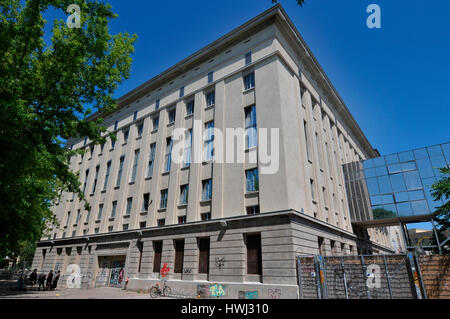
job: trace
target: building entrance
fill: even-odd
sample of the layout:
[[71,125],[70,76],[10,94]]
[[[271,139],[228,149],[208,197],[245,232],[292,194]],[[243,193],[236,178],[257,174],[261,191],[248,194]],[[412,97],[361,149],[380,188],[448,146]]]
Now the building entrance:
[[96,287],[114,287],[121,288],[125,281],[126,275],[125,264],[126,256],[100,256],[98,261],[99,263],[99,269],[97,273],[96,282]]

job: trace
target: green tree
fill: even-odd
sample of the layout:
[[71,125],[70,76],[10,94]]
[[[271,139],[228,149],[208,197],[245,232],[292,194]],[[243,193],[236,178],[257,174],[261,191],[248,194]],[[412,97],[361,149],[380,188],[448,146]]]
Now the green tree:
[[433,219],[438,225],[439,231],[442,232],[450,228],[450,168],[441,168],[440,171],[444,176],[438,181],[432,185],[432,195],[435,200],[443,200],[444,204],[436,209],[433,215]]
[[[2,152],[0,159],[0,257],[20,251],[24,242],[34,242],[40,239],[53,224],[58,225],[50,207],[60,199],[60,194],[64,191],[77,193],[80,199],[84,200],[77,174],[69,170],[69,158],[77,153],[64,146],[68,137],[87,137],[97,144],[104,143],[107,136],[115,137],[103,127],[101,119],[89,121],[88,117],[95,109],[105,115],[117,108],[113,94],[119,83],[128,78],[132,60],[130,56],[134,49],[135,35],[124,34],[111,35],[107,26],[116,17],[110,5],[99,1],[88,0],[0,0],[0,145]],[[64,20],[54,19],[50,43],[44,42],[44,27],[46,22],[42,14],[49,8],[60,10],[67,16],[66,10],[70,4],[77,4],[81,11],[81,28],[69,28]],[[85,209],[91,208],[85,200]]]

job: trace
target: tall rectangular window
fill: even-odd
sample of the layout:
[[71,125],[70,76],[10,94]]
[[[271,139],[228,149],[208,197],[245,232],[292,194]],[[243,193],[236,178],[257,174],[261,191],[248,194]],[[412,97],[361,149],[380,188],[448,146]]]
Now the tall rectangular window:
[[179,96],[180,98],[184,97],[184,87],[181,87],[180,89]]
[[318,158],[319,168],[321,168],[323,169],[322,157],[321,146],[318,133],[316,131],[315,135],[316,139],[316,143],[318,151]]
[[161,260],[163,243],[162,241],[158,241],[153,243],[154,252],[153,263],[153,273],[160,273],[161,267]]
[[326,189],[325,187],[322,187],[322,189],[324,201],[325,206],[328,206],[328,201]]
[[[97,220],[101,220],[103,210],[104,204],[100,204],[99,207],[98,213]],[[88,218],[87,219],[88,221]]]
[[135,111],[133,115],[133,121],[136,121],[138,113],[138,111]]
[[245,54],[245,65],[251,64],[252,62],[252,54],[253,53],[249,52]]
[[80,219],[81,214],[81,210],[79,209],[78,208],[75,222],[75,224],[78,224]]
[[207,134],[206,138],[204,142],[204,159],[205,161],[209,161],[213,159],[214,151],[214,121],[211,121],[205,124],[206,135]]
[[135,182],[138,165],[140,152],[140,149],[137,149],[136,151],[135,149],[134,160],[132,171],[130,182]]
[[188,116],[192,114],[193,114],[194,110],[194,100],[190,100],[190,101],[186,103],[186,116]]
[[305,120],[304,122],[304,126],[305,142],[306,146],[307,158],[309,160],[311,160],[311,153],[309,137],[308,124]]
[[208,73],[208,78],[207,81],[208,79],[208,84],[213,82],[213,73],[214,75],[213,71],[212,71]]
[[164,169],[165,167],[165,172],[169,172],[171,168],[171,161],[172,163],[171,157],[173,142],[171,137],[168,137],[166,140],[166,149],[165,160],[165,164]]
[[259,191],[259,181],[258,170],[256,167],[255,169],[247,170],[246,173],[246,191],[249,192]]
[[155,110],[158,110],[160,106],[160,99],[157,99],[155,102]]
[[109,176],[110,174],[111,164],[112,162],[110,161],[112,160],[108,161],[107,166],[105,177],[104,183],[103,190],[106,190],[107,188]]
[[127,202],[126,213],[125,215],[130,215],[132,207],[133,198],[132,197],[128,197],[130,198],[127,198]]
[[111,216],[110,218],[114,218],[116,214],[117,206],[117,201],[113,201],[112,203],[112,207]]
[[161,190],[161,196],[160,205],[160,209],[164,209],[167,208],[167,203],[168,189],[163,189],[165,190]]
[[206,96],[206,105],[207,107],[215,105],[215,92],[214,90],[212,91],[207,93]]
[[67,215],[66,225],[64,226],[68,226],[69,225],[71,212],[69,211]]
[[262,265],[261,242],[261,234],[257,234],[253,235],[246,235],[247,249],[247,274],[262,275]]
[[117,130],[118,125],[118,121],[115,121],[114,126],[114,131]]
[[168,111],[169,123],[170,124],[175,122],[176,114],[176,109],[175,107],[173,108]]
[[123,167],[125,156],[121,156],[120,159],[118,174],[116,183],[116,187],[119,187],[121,183],[121,179],[123,170]]
[[159,127],[159,116],[155,116],[152,118],[153,130],[153,131],[157,131]]
[[116,140],[112,138],[111,139],[111,149],[114,149],[115,147]]
[[313,202],[314,201],[316,200],[315,192],[315,188],[314,181],[313,179],[310,179],[310,188]]
[[142,210],[143,212],[147,212],[149,207],[149,199],[150,193],[147,193],[143,195],[143,203]]
[[202,200],[204,201],[211,200],[212,198],[212,181],[213,180],[210,179],[202,181]]
[[199,264],[198,273],[201,274],[208,274],[209,272],[209,265],[210,245],[210,238],[200,238],[199,241]]
[[[138,273],[142,272],[141,271],[142,257],[143,253],[143,249],[144,243],[143,241],[139,241],[138,244],[139,255],[138,266]],[[142,227],[140,228],[146,228],[144,227],[146,226]]]
[[137,136],[140,137],[142,136],[143,132],[144,123],[142,122],[141,122],[137,124]]
[[124,141],[123,143],[126,144],[128,141],[129,133],[129,129],[127,129],[123,131]]
[[246,141],[246,145],[247,149],[258,146],[257,145],[257,133],[256,112],[256,108],[253,104],[253,106],[247,107],[245,110],[245,119]]
[[96,169],[94,180],[92,191],[91,193],[93,193],[91,194],[95,193],[96,188],[97,184],[99,171],[100,167],[100,165],[98,165],[97,164]]
[[89,169],[87,169],[85,175],[85,179],[83,187],[83,194],[85,194],[85,192],[87,184],[89,172]]
[[192,129],[189,129],[186,133],[184,144],[183,161],[183,167],[189,167],[190,165],[191,157],[192,137]]
[[186,205],[188,202],[188,197],[189,185],[185,184],[187,185],[181,185],[180,188],[180,205]]
[[244,78],[244,90],[248,90],[254,88],[255,86],[255,79],[254,72],[252,72],[250,73],[245,75]]
[[147,177],[152,177],[154,162],[155,153],[156,149],[156,143],[154,143],[150,145],[150,151],[148,164],[147,173]]
[[174,269],[174,273],[182,273],[184,257],[184,240],[176,240],[175,243],[175,254]]

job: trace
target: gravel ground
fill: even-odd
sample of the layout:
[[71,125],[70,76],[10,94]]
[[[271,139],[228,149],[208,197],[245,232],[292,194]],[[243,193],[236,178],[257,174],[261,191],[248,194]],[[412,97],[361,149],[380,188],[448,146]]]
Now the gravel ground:
[[[80,289],[58,288],[54,291],[38,291],[35,285],[31,291],[28,287],[27,291],[15,291],[16,281],[12,280],[0,280],[0,299],[151,299],[148,293],[140,293],[128,291],[117,288],[100,288]],[[153,300],[162,299],[172,299],[170,298],[162,298],[156,298]]]

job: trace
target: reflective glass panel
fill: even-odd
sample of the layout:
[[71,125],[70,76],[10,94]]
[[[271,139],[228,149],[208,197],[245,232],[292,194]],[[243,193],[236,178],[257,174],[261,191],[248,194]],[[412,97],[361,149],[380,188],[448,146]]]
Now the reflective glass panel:
[[395,164],[399,162],[398,155],[399,154],[395,154],[391,155],[385,156],[386,163],[389,164]]
[[417,160],[417,164],[420,175],[422,179],[432,177],[434,177],[434,174],[429,158],[425,158]]
[[376,175],[376,170],[375,168],[372,168],[368,169],[364,170],[364,171],[366,178],[374,177],[378,175]]
[[401,163],[401,167],[402,171],[407,171],[414,170],[416,169],[416,165],[415,162],[404,162],[406,163]]
[[376,220],[390,218],[394,218],[396,217],[396,213],[395,206],[393,205],[387,205],[385,206],[373,206],[372,208],[373,218]]
[[397,204],[397,209],[399,217],[400,216],[410,216],[412,215],[412,211],[411,207],[410,202],[404,202],[406,203],[401,203]]
[[407,192],[399,192],[394,194],[395,196],[395,201],[398,202],[402,202],[409,201],[409,197]]
[[387,175],[385,176],[378,177],[378,182],[379,186],[380,194],[385,194],[392,193],[392,190],[389,178]]
[[403,152],[398,154],[399,156],[400,162],[411,161],[415,160],[414,159],[414,156],[412,151],[406,151],[408,152]]
[[408,192],[409,200],[413,201],[416,200],[420,200],[425,199],[424,196],[424,192],[421,190],[415,190],[417,191],[412,191]]
[[420,201],[415,201],[411,202],[412,209],[415,216],[424,215],[428,215],[429,213],[427,202],[424,200]]
[[399,172],[403,171],[401,169],[401,165],[399,164],[390,164],[392,165],[388,165],[389,174],[401,173]]
[[417,171],[410,171],[412,172],[407,172],[403,174],[404,176],[406,185],[408,190],[418,189],[422,188],[421,180]]
[[375,168],[376,172],[376,175],[379,176],[386,175],[388,174],[387,167],[385,166],[380,166]]
[[376,178],[370,178],[366,180],[368,189],[370,194],[373,195],[379,194],[379,192],[378,183]]
[[418,149],[413,151],[416,159],[419,159],[428,157],[428,154],[426,148],[420,148],[422,149]]
[[382,203],[382,197],[380,196],[371,196],[371,204],[374,205],[381,205]]
[[435,172],[435,176],[439,178],[445,177],[444,176],[444,175],[440,173],[440,168],[446,167],[446,163],[444,157],[442,156],[438,156],[436,157],[432,157],[431,159],[431,163],[432,167]]
[[406,189],[406,185],[403,176],[403,174],[394,174],[396,175],[391,175],[390,178],[392,186],[394,192],[399,192],[407,190]]
[[390,204],[394,203],[394,199],[392,194],[388,194],[390,195],[385,195],[381,196],[382,202],[382,204]]
[[363,163],[363,165],[364,169],[371,168],[375,167],[374,166],[373,159],[367,159],[369,160],[365,160]]
[[384,158],[385,157],[380,157],[372,159],[374,160],[374,165],[375,167],[380,166],[386,165]]
[[447,164],[449,164],[450,166],[450,143],[446,143],[448,144],[443,144],[442,147],[446,160]]
[[432,146],[427,148],[428,152],[430,157],[441,156],[443,155],[442,152],[440,145],[435,145],[437,146]]

